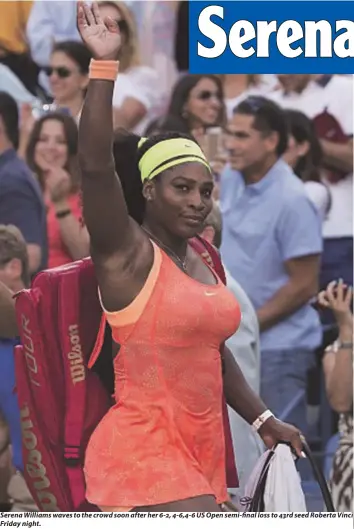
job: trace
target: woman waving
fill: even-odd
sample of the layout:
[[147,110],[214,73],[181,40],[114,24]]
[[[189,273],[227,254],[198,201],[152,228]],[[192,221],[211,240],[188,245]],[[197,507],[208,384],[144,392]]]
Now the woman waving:
[[94,57],[90,67],[90,81],[80,123],[79,138],[79,157],[82,179],[84,216],[90,236],[93,259],[98,280],[102,305],[114,339],[122,347],[114,360],[116,387],[116,402],[93,433],[86,453],[85,468],[88,500],[107,511],[148,511],[207,512],[220,511],[220,505],[228,499],[225,472],[225,448],[222,417],[222,396],[224,391],[230,405],[257,429],[268,447],[281,439],[290,441],[300,455],[301,443],[298,430],[276,420],[249,388],[232,356],[222,344],[239,327],[240,311],[235,299],[214,273],[189,246],[188,241],[199,233],[212,206],[213,177],[205,155],[193,139],[181,134],[163,134],[136,141],[135,152],[131,159],[131,172],[139,171],[144,199],[144,214],[142,227],[129,216],[119,177],[115,172],[113,154],[112,97],[119,66],[117,61],[121,40],[117,24],[109,18],[102,20],[96,2],[90,8],[79,2],[78,25],[82,38]]

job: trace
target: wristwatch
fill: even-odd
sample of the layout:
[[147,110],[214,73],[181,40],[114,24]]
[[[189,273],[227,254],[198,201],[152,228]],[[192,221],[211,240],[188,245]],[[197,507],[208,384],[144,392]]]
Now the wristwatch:
[[253,422],[252,426],[257,433],[258,431],[261,427],[269,418],[274,417],[274,415],[269,409],[265,411]]
[[332,349],[334,353],[336,353],[341,349],[353,350],[353,342],[341,342],[338,338],[333,344]]

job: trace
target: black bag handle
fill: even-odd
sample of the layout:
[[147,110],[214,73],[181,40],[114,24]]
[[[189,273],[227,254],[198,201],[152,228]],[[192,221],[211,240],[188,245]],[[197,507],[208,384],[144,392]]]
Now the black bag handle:
[[306,441],[307,440],[303,440],[303,450],[310,463],[314,476],[320,488],[325,505],[328,512],[336,512],[330,492],[325,478],[323,473],[321,469],[317,464],[309,447]]
[[[336,512],[334,507],[332,498],[322,471],[317,464],[309,447],[305,439],[303,439],[303,451],[309,461],[315,478],[319,486],[327,511],[328,512]],[[268,474],[271,461],[274,455],[276,446],[274,449],[270,450],[269,454],[265,462],[252,499],[249,504],[246,510],[249,512],[264,512],[264,493]],[[285,444],[289,446],[289,443],[277,443],[280,444]]]
[[254,494],[247,510],[247,511],[252,512],[264,512],[265,509],[264,504],[264,494],[266,482],[271,462],[274,456],[275,452],[275,448],[269,451],[269,453],[262,470],[255,490]]

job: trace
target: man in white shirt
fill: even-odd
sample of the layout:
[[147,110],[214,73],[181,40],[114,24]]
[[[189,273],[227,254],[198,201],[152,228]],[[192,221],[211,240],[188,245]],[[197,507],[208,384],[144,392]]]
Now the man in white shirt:
[[[60,42],[68,40],[81,41],[76,24],[77,1],[73,0],[64,1],[52,0],[34,0],[32,8],[27,25],[27,38],[32,58],[37,65],[42,68],[49,65],[50,57],[54,44]],[[42,87],[50,94],[50,90],[48,78],[42,70],[39,76],[39,80]]]
[[[331,196],[331,205],[328,215],[323,224],[324,249],[322,261],[321,287],[325,286],[331,281],[340,277],[348,284],[353,285],[353,81],[352,77],[333,75],[314,76],[310,75],[278,75],[280,85],[279,89],[270,94],[270,98],[283,107],[294,109],[302,112],[312,119],[321,141],[324,155],[323,180],[328,186]],[[325,322],[331,322],[328,317]]]
[[53,0],[49,1],[39,0],[35,0],[31,11],[27,25],[27,36],[32,58],[39,66],[43,67],[48,65],[54,43],[67,40],[81,40],[76,25],[76,17],[77,3],[75,0],[65,1],[59,1]]
[[348,141],[341,143],[321,138],[321,142],[324,153],[326,166],[348,173],[353,172],[353,82],[351,78],[337,75],[323,75],[314,79],[312,75],[277,75],[281,86],[268,96],[282,107],[294,109],[302,112],[307,115],[310,119],[314,119],[326,111],[336,119]]

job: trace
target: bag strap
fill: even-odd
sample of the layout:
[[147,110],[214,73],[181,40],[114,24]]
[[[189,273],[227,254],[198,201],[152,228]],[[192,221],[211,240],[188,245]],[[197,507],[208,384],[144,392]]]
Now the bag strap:
[[323,500],[326,506],[327,512],[336,512],[330,492],[325,478],[321,469],[316,462],[312,453],[306,441],[303,439],[303,450],[310,463],[314,476],[318,484],[322,494]]
[[85,487],[82,465],[84,455],[81,453],[82,437],[84,422],[87,386],[86,381],[87,371],[83,361],[82,340],[80,329],[79,306],[80,292],[78,274],[69,273],[63,274],[59,287],[60,340],[60,345],[63,357],[66,395],[66,406],[64,432],[64,457],[74,508],[78,508],[82,501],[80,493]]
[[214,269],[223,283],[226,284],[226,277],[223,265],[219,254],[215,247],[205,239],[198,235],[189,241],[191,245],[200,255],[205,262]]
[[251,501],[247,510],[247,511],[252,512],[264,512],[265,507],[264,504],[264,494],[266,483],[267,478],[271,462],[275,454],[274,450],[270,450],[261,472],[258,482]]

